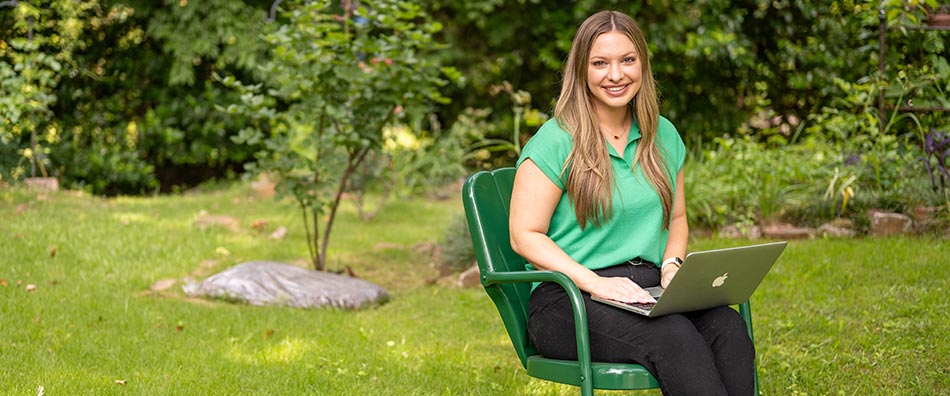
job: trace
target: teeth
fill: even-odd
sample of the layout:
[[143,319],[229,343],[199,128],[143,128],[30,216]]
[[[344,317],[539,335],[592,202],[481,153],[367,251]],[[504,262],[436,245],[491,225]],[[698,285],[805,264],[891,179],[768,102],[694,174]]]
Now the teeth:
[[625,87],[626,86],[621,86],[619,87],[610,87],[606,88],[608,91],[613,92],[618,92],[624,89]]

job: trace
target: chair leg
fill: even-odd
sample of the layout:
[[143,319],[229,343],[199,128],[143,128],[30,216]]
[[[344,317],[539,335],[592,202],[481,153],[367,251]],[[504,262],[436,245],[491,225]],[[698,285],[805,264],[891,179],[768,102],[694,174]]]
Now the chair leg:
[[592,382],[590,379],[586,379],[588,380],[582,382],[580,386],[581,390],[581,395],[584,396],[593,396],[593,391]]

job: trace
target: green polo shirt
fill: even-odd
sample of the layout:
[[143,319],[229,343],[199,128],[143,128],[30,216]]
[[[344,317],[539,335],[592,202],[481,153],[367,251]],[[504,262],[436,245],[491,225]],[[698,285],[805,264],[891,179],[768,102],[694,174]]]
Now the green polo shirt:
[[[662,229],[663,211],[659,196],[642,173],[639,165],[633,171],[632,162],[641,136],[638,124],[634,121],[622,157],[607,143],[616,183],[613,187],[613,213],[610,219],[599,226],[589,224],[583,230],[577,221],[574,208],[565,190],[567,174],[561,175],[563,165],[573,145],[572,136],[561,128],[555,119],[551,119],[525,144],[517,165],[530,158],[563,193],[553,214],[547,235],[572,258],[593,271],[639,257],[659,265],[667,243],[668,231]],[[675,191],[675,178],[684,163],[686,152],[685,146],[677,130],[669,120],[661,116],[659,120],[657,142],[673,177],[672,183]],[[529,264],[528,269],[535,268]]]

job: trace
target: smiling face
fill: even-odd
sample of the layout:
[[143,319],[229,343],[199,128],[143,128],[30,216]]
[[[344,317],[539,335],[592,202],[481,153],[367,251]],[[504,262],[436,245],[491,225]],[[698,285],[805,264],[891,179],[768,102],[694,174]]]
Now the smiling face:
[[587,67],[587,86],[593,98],[593,102],[597,112],[603,115],[620,111],[626,111],[627,104],[631,102],[640,89],[642,81],[642,66],[640,56],[634,43],[624,33],[614,30],[599,35],[595,40],[590,50]]

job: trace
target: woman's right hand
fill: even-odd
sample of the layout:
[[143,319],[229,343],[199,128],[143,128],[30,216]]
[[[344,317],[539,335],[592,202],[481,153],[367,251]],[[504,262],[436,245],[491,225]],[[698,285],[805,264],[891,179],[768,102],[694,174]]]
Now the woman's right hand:
[[630,279],[622,277],[602,277],[598,276],[585,286],[591,294],[599,297],[627,303],[656,303],[655,298]]

